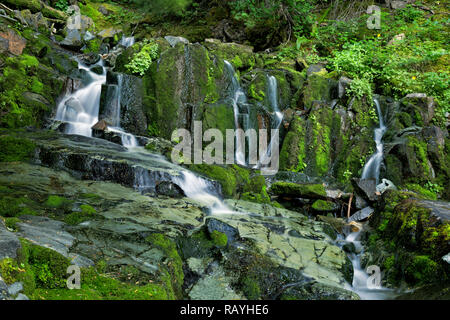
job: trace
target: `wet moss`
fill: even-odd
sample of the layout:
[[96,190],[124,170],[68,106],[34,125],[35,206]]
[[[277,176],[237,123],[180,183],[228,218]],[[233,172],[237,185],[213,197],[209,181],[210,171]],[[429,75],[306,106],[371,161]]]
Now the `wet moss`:
[[333,203],[327,201],[321,200],[317,200],[313,203],[312,207],[314,210],[319,211],[333,211],[335,207]]
[[271,187],[271,192],[275,194],[280,196],[293,197],[313,198],[322,199],[326,199],[326,192],[324,186],[320,184],[299,184],[287,182],[275,182]]
[[227,235],[223,233],[216,230],[215,230],[209,234],[214,244],[219,247],[224,247],[227,245],[228,241]]
[[0,136],[0,162],[5,162],[22,161],[29,160],[33,156],[35,149],[35,143],[28,139],[9,136]]

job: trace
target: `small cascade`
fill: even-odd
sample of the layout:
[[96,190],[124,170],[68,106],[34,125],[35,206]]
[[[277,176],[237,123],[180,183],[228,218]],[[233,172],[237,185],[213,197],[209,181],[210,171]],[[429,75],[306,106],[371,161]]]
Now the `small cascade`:
[[108,130],[118,133],[121,137],[122,145],[128,148],[134,148],[139,146],[138,142],[134,135],[126,132],[120,127],[121,105],[121,97],[123,78],[123,74],[117,74],[117,80],[118,84],[117,85],[116,96],[114,100],[113,98],[114,103],[111,118],[112,125],[108,127]]
[[127,37],[126,38],[124,34],[119,42],[119,46],[120,45],[126,48],[127,48],[131,46],[135,43],[135,39],[134,36]]
[[379,101],[375,98],[374,100],[377,110],[379,121],[379,127],[374,130],[374,138],[376,145],[376,151],[365,165],[363,169],[363,173],[362,174],[361,179],[368,179],[372,178],[376,180],[377,186],[379,182],[380,166],[383,159],[383,146],[382,139],[386,131],[386,127],[384,123],[383,116],[381,110]]
[[352,253],[348,254],[349,257],[352,263],[354,272],[352,285],[346,288],[358,294],[362,300],[379,300],[392,299],[398,294],[392,289],[387,288],[380,286],[382,285],[377,286],[373,285],[369,276],[366,272],[361,265],[361,257],[364,252],[364,248],[361,243],[359,239],[361,234],[361,231],[353,232],[347,235],[344,242],[347,243],[352,243],[355,247],[355,251],[358,253]]
[[234,213],[222,202],[223,201],[214,194],[215,186],[210,182],[195,175],[189,171],[183,171],[180,177],[174,177],[173,182],[180,186],[185,193],[187,197],[195,200],[209,207],[211,214]]
[[[225,60],[224,62],[229,74],[231,81],[231,98],[233,106],[235,126],[235,129],[243,129],[244,131],[248,128],[249,124],[249,118],[248,105],[247,98],[243,90],[240,85],[233,67],[229,62]],[[246,166],[245,145],[245,141],[241,141],[236,138],[236,142],[235,155],[236,163],[242,165]]]
[[[280,111],[278,101],[278,84],[276,78],[273,76],[268,76],[268,99],[273,112],[272,123],[271,129],[279,129],[283,119],[283,113]],[[262,156],[257,167],[259,167],[264,164],[266,164],[267,160],[270,158],[271,154],[272,145],[273,141],[271,140],[267,149],[266,154]]]
[[59,103],[55,119],[67,123],[64,133],[81,135],[91,137],[93,132],[91,128],[98,120],[100,97],[102,86],[106,81],[106,71],[104,67],[103,60],[100,59],[94,66],[102,66],[102,74],[98,74],[92,71],[89,67],[78,61],[80,70],[85,70],[91,80],[88,85],[68,95]]

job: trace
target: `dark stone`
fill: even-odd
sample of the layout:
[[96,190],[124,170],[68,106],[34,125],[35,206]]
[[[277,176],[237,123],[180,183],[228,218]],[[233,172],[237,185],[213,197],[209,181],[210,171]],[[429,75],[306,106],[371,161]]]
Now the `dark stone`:
[[168,181],[160,181],[156,186],[156,192],[158,195],[162,195],[167,196],[173,198],[181,198],[186,197],[186,196],[183,190],[176,184],[172,182]]
[[90,71],[91,71],[99,75],[102,75],[103,73],[103,67],[99,65],[97,65],[92,67],[91,66]]
[[363,179],[353,178],[351,182],[356,192],[357,193],[365,199],[371,202],[377,201],[378,197],[376,187],[376,180],[374,179]]
[[216,231],[223,233],[227,236],[228,241],[228,245],[232,244],[234,242],[238,239],[239,235],[239,234],[238,230],[226,223],[222,221],[215,218],[207,218],[206,223],[207,228],[209,233],[213,233],[211,232]]
[[349,242],[347,243],[342,247],[345,252],[352,254],[356,253],[356,248],[354,244],[355,243]]
[[88,65],[92,65],[96,63],[100,60],[100,55],[99,55],[95,53],[90,53],[83,55],[81,58],[82,62]]

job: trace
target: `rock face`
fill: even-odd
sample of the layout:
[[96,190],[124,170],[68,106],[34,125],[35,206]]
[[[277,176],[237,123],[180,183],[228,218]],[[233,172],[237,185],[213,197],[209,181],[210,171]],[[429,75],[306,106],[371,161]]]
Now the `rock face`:
[[367,207],[363,209],[358,211],[351,216],[348,220],[349,222],[354,221],[359,222],[367,220],[374,212],[374,209],[370,207]]
[[0,261],[6,258],[16,258],[17,256],[17,250],[22,247],[21,246],[20,242],[17,236],[13,233],[7,230],[5,225],[3,221],[0,219]]
[[[299,290],[296,294],[305,298],[323,298],[331,296],[336,298],[357,299],[356,295],[344,289],[345,282],[351,281],[353,271],[350,262],[343,251],[333,243],[327,232],[327,224],[310,220],[298,213],[265,205],[236,200],[225,201],[227,205],[239,214],[223,215],[206,218],[205,208],[196,201],[185,198],[181,199],[149,197],[117,184],[108,182],[78,180],[63,172],[28,164],[11,163],[1,167],[0,182],[12,179],[20,183],[20,189],[43,198],[55,192],[65,195],[67,206],[51,208],[55,214],[73,214],[80,203],[96,206],[98,212],[85,222],[69,226],[62,222],[39,216],[23,216],[17,225],[19,236],[30,240],[39,245],[49,247],[72,259],[80,265],[89,265],[103,258],[110,267],[125,265],[134,267],[151,276],[158,276],[164,269],[166,259],[173,259],[173,253],[163,250],[159,241],[180,241],[180,255],[189,267],[194,269],[197,276],[186,280],[187,296],[198,299],[222,299],[233,298],[240,299],[261,297],[278,298],[288,293],[287,289],[293,287]],[[250,285],[250,279],[244,280],[246,274],[236,270],[244,270],[247,265],[250,269],[259,288],[254,293],[241,285],[241,280]],[[224,234],[228,243],[227,247],[201,236],[202,232],[214,234],[215,231]],[[37,214],[43,214],[50,209],[36,206]],[[224,260],[218,259],[220,250],[228,258]],[[284,287],[282,279],[293,285]],[[265,281],[270,273],[274,275],[269,282]],[[96,195],[87,197],[79,198],[80,194]],[[308,285],[302,289],[302,283]]]
[[26,40],[11,29],[1,30],[4,28],[0,29],[0,52],[2,52],[6,51],[16,55],[18,55],[22,54],[22,52],[26,45]]

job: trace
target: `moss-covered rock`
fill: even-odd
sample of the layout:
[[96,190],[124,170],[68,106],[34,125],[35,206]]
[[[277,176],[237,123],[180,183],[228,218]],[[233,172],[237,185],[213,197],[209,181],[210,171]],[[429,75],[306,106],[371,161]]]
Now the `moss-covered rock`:
[[31,140],[24,138],[19,138],[11,136],[3,135],[0,138],[0,162],[4,162],[21,161],[29,160],[34,154],[35,148],[35,144]]
[[274,194],[283,197],[296,197],[303,198],[322,199],[326,199],[327,195],[324,186],[320,184],[300,184],[285,182],[276,182],[271,185],[270,191]]

